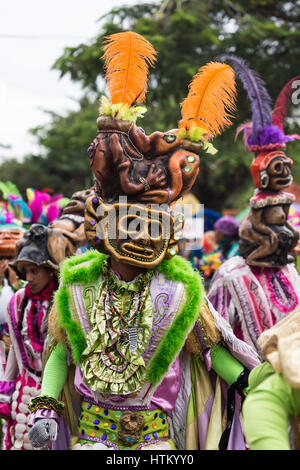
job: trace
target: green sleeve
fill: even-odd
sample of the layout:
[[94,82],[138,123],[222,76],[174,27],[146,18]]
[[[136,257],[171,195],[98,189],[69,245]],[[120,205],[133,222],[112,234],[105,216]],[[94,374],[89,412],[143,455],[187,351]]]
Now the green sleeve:
[[41,395],[46,395],[58,399],[67,379],[68,373],[68,368],[67,353],[66,346],[60,343],[58,343],[53,350],[50,355],[45,367],[43,376],[42,383]]
[[[242,410],[244,431],[247,443],[251,450],[290,450],[289,438],[288,433],[289,419],[293,413],[293,391],[281,375],[274,372],[270,373],[271,366],[263,364],[254,369],[250,374],[249,379],[250,390],[244,402]],[[268,371],[264,380],[262,380],[262,373]]]
[[212,368],[226,383],[230,385],[236,381],[238,377],[244,369],[244,367],[229,351],[219,344],[216,344],[211,350]]

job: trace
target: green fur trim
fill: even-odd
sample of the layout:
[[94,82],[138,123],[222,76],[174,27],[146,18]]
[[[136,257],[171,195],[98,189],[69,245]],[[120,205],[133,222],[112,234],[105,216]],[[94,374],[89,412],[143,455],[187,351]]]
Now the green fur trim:
[[61,286],[59,290],[55,293],[54,300],[58,313],[58,321],[60,326],[66,331],[72,351],[72,355],[75,363],[79,362],[82,353],[87,345],[85,336],[79,324],[73,320],[69,308],[69,295],[66,286]]
[[[60,271],[60,277],[63,283],[63,284],[80,283],[92,283],[97,281],[99,277],[102,272],[102,268],[103,262],[107,257],[107,256],[95,250],[90,250],[80,255],[76,255],[67,259],[61,264]],[[88,264],[81,266],[79,264],[90,262]]]
[[199,315],[204,297],[204,290],[199,273],[193,269],[191,264],[180,256],[176,256],[170,260],[164,260],[158,267],[158,271],[164,274],[166,278],[174,282],[180,282],[184,284],[186,289],[186,295],[187,299],[182,310],[175,319],[173,323],[161,342],[155,355],[150,362],[147,372],[148,380],[155,385],[162,381],[163,378],[169,368],[171,363],[175,360],[183,346],[187,336],[191,330]]

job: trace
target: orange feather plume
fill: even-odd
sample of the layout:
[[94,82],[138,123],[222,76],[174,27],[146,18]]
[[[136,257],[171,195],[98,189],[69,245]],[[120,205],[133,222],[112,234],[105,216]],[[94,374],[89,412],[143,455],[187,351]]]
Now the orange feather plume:
[[189,129],[194,126],[200,127],[204,129],[213,136],[220,134],[224,128],[231,125],[232,112],[235,110],[236,88],[233,69],[229,65],[217,62],[210,62],[199,69],[189,86],[189,91],[188,95],[181,105],[181,111],[182,119],[179,123],[179,127]]
[[145,99],[147,89],[148,75],[149,74],[148,65],[153,66],[156,60],[156,52],[151,43],[142,36],[133,32],[124,32],[111,35],[105,38],[104,55],[106,74],[105,76],[112,104],[121,103],[126,103],[130,105],[135,102],[142,103]]

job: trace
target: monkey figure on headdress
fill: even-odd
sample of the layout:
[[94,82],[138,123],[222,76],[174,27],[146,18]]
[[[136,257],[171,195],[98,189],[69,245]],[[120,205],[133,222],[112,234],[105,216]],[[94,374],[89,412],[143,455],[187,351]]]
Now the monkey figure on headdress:
[[251,173],[256,189],[250,201],[250,209],[248,215],[242,220],[239,230],[239,255],[224,263],[217,271],[212,281],[208,295],[215,308],[231,323],[237,335],[259,350],[257,340],[261,333],[272,326],[291,312],[298,306],[300,297],[300,282],[294,263],[295,259],[293,251],[298,242],[299,234],[288,220],[289,209],[296,196],[284,190],[292,183],[291,167],[293,162],[284,152],[286,142],[299,138],[297,135],[284,135],[283,124],[290,101],[294,79],[287,83],[277,98],[273,112],[270,104],[271,100],[263,82],[257,73],[250,69],[243,60],[237,57],[225,55],[221,57],[231,64],[240,78],[251,102],[253,122],[241,125],[238,131],[243,130],[246,144],[249,150],[255,153],[251,166]]
[[[37,448],[47,445],[60,415],[66,408],[69,413],[75,450],[92,449],[140,450],[218,448],[221,435],[223,448],[244,448],[239,418],[239,409],[249,370],[260,361],[254,350],[234,336],[229,326],[210,306],[204,295],[202,283],[199,275],[186,260],[176,255],[180,229],[175,208],[175,201],[192,186],[199,170],[200,153],[213,149],[209,140],[231,122],[228,117],[235,94],[234,74],[230,66],[220,63],[211,63],[199,69],[190,86],[189,94],[183,103],[179,128],[166,132],[155,132],[149,136],[134,123],[142,109],[134,104],[144,101],[148,74],[147,61],[152,63],[155,51],[148,41],[136,33],[126,32],[109,36],[105,45],[106,75],[111,102],[102,100],[98,122],[98,135],[88,149],[91,167],[96,179],[96,193],[86,201],[85,232],[90,245],[95,249],[65,261],[60,269],[60,283],[49,318],[49,356],[45,365],[41,394],[31,401],[32,425],[29,435],[32,445]],[[226,431],[222,425],[227,401],[226,382],[230,387],[231,397]],[[78,402],[80,413],[74,417],[74,409],[68,404]],[[68,402],[61,398],[62,389],[69,398]]]

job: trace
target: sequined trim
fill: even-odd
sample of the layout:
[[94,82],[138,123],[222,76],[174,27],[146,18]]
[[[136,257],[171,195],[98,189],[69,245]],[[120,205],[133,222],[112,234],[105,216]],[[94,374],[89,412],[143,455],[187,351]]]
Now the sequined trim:
[[145,376],[145,365],[143,354],[151,337],[153,313],[153,307],[149,287],[153,272],[141,273],[132,283],[126,283],[120,280],[106,267],[104,262],[105,277],[98,287],[97,299],[91,311],[90,318],[91,329],[87,336],[89,345],[83,353],[80,361],[85,383],[94,391],[100,391],[104,393],[111,393],[124,395],[138,391]]

